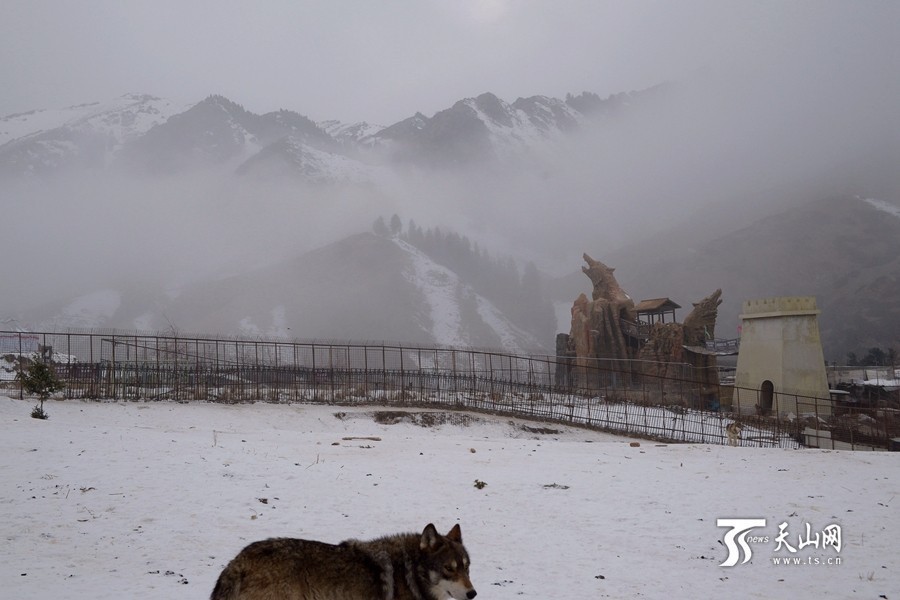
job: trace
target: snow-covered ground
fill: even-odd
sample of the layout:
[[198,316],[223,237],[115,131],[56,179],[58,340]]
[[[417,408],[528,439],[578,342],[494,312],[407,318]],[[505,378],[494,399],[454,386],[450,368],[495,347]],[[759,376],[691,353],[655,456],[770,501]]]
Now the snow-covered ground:
[[[374,421],[375,407],[346,408],[315,405],[244,405],[47,401],[48,421],[29,418],[34,401],[0,397],[0,536],[0,578],[3,598],[148,599],[207,598],[222,566],[248,542],[272,536],[298,536],[333,542],[420,529],[432,521],[444,532],[458,522],[473,560],[471,575],[481,598],[893,598],[900,588],[896,548],[900,529],[900,454],[656,444],[563,427],[479,415],[455,416],[452,422],[426,427],[409,422],[387,424]],[[747,563],[725,568],[727,527],[716,527],[719,518],[762,518],[767,522],[747,537],[753,557]],[[821,533],[835,524],[841,526],[840,552]],[[795,553],[775,548],[781,522]],[[782,557],[794,558],[803,564],[772,564]],[[798,547],[819,534],[818,546]]]

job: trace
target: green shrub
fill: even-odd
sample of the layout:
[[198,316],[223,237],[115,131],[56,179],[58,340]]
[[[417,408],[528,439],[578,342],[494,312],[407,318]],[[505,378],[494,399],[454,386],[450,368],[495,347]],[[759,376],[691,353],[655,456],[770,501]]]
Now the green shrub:
[[44,401],[54,393],[63,389],[62,384],[51,367],[43,362],[36,360],[25,370],[18,373],[18,377],[25,392],[39,396],[40,401],[40,405],[36,406],[32,412],[32,418],[47,419],[48,415],[43,408]]

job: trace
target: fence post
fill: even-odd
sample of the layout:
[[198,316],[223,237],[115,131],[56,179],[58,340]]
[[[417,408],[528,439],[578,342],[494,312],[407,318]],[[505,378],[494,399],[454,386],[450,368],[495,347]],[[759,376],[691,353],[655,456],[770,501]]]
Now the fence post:
[[424,380],[423,373],[422,352],[420,347],[417,351],[418,358],[417,365],[417,377],[419,381],[419,400],[421,401],[424,395]]
[[217,391],[219,382],[223,380],[221,375],[222,369],[220,365],[219,350],[219,341],[220,341],[217,337],[214,341],[215,345],[215,352],[214,367],[215,373],[215,377],[210,379],[210,384],[215,383]]
[[111,389],[110,395],[114,400],[117,395],[117,360],[116,343],[115,335],[112,335],[111,343],[112,353],[112,362],[111,360],[112,368],[110,374],[111,379],[109,389]]
[[[816,428],[816,432],[817,436],[820,436],[820,425],[818,400],[816,397],[814,400],[814,407]],[[852,428],[849,428],[850,432],[851,450],[853,449],[853,439]],[[832,433],[831,449],[834,449],[834,434]],[[821,441],[819,441],[820,447],[821,445]],[[798,416],[799,419],[799,413]]]
[[708,443],[706,440],[705,430],[704,427],[706,419],[707,410],[705,408],[700,411],[699,415],[700,427],[700,443]]
[[261,372],[259,358],[259,348],[258,341],[254,340],[253,344],[254,348],[254,366],[253,370],[255,377],[255,392],[256,400],[261,400],[261,387],[260,389]]
[[69,380],[66,385],[67,389],[66,398],[72,398],[72,373],[73,369],[71,347],[71,335],[67,332],[66,339],[67,343],[66,348],[66,367],[67,377]]
[[362,348],[364,356],[364,373],[363,388],[364,396],[367,400],[369,396],[369,386],[368,375],[369,371],[368,360],[368,346],[363,346]]
[[180,355],[178,344],[177,331],[171,339],[172,341],[172,348],[171,352],[173,356],[174,372],[173,374],[174,378],[174,399],[178,401],[180,394],[180,375],[179,371],[180,367],[179,360],[179,353]]
[[489,385],[491,401],[493,404],[495,391],[494,390],[494,382],[493,359],[493,353],[487,353],[488,363],[488,369]]
[[193,376],[194,380],[194,398],[197,399],[202,398],[201,394],[200,372],[200,358],[199,339],[195,339],[195,356],[194,367],[195,371]]
[[315,344],[311,344],[312,360],[312,374],[311,381],[313,388],[313,401],[318,401],[318,386],[316,366],[316,349]]
[[456,350],[454,347],[451,351],[451,370],[452,392],[453,399],[455,404],[458,404],[459,400],[458,393],[458,385],[456,357]]
[[[594,398],[589,395],[585,400],[586,404],[587,412],[587,424],[592,426],[593,422],[592,405]],[[573,402],[577,399],[573,396],[570,397]],[[599,403],[599,397],[597,397],[598,401]]]
[[334,357],[333,355],[334,349],[333,345],[329,345],[328,349],[330,382],[330,401],[333,402],[335,398],[335,380]]
[[243,381],[244,375],[241,362],[241,351],[236,338],[234,345],[235,349],[235,355],[234,359],[235,365],[235,378],[231,386],[232,400],[238,399],[243,400],[244,390],[244,383]]
[[[23,365],[23,348],[22,333],[17,331],[17,337],[19,350],[18,355],[19,356],[18,365],[19,371],[21,372]],[[24,399],[24,387],[20,378],[19,380],[19,399],[22,400]]]
[[89,337],[89,350],[90,364],[92,365],[91,376],[91,383],[93,390],[92,389],[95,398],[99,394],[100,384],[100,372],[94,360],[94,336],[92,333]]
[[291,392],[290,395],[291,399],[295,401],[299,399],[300,395],[299,390],[299,375],[300,371],[299,358],[299,344],[297,344],[296,337],[291,343],[291,351],[292,363],[290,371]]

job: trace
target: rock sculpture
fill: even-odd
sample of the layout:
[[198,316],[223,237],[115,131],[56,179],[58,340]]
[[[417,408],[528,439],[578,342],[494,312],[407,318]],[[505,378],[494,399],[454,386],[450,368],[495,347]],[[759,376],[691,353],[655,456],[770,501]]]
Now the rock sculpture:
[[642,371],[645,375],[664,378],[683,376],[684,353],[684,330],[682,324],[674,323],[656,323],[649,327],[647,340],[640,350],[639,357],[642,362]]
[[[645,375],[663,378],[673,377],[690,378],[694,387],[694,395],[703,406],[708,406],[708,398],[718,393],[718,378],[716,355],[685,349],[690,348],[703,349],[707,340],[714,340],[718,306],[722,303],[721,296],[722,290],[718,288],[715,292],[693,305],[693,309],[681,324],[677,323],[653,324],[649,330],[649,337],[639,353]],[[690,373],[684,373],[682,367],[686,364],[690,366]]]
[[622,321],[636,322],[633,299],[621,288],[614,275],[614,269],[584,253],[583,257],[588,266],[581,268],[591,281],[593,287],[591,302],[583,293],[576,299],[571,310],[571,343],[574,347],[576,358],[576,372],[579,380],[583,385],[587,385],[587,374],[592,366],[596,366],[596,359],[630,359],[631,350],[623,332]]
[[[685,345],[691,347],[703,347],[707,341],[715,340],[715,326],[717,318],[718,308],[721,303],[722,289],[717,290],[699,302],[693,304],[693,310],[684,320],[683,324]],[[708,354],[698,353],[687,351],[686,356],[687,362],[692,365],[694,372],[694,380],[699,384],[701,396],[706,397],[718,394],[718,387],[719,383],[717,359],[715,354]]]
[[[586,264],[582,269],[592,282],[592,299],[581,293],[571,308],[571,328],[568,336],[563,335],[557,339],[557,353],[563,366],[558,375],[558,381],[588,387],[601,386],[612,382],[618,374],[632,373],[632,365],[643,365],[636,368],[644,375],[662,378],[692,378],[693,396],[704,402],[704,398],[716,394],[719,388],[715,354],[705,352],[705,341],[714,339],[718,307],[721,303],[721,289],[695,304],[683,323],[656,323],[649,326],[639,323],[633,300],[620,286],[614,275],[614,269],[584,253],[583,257]],[[690,373],[685,373],[684,364],[690,365]],[[642,362],[636,363],[627,360],[640,358]],[[575,378],[571,378],[573,363]]]
[[721,298],[722,290],[718,288],[715,292],[698,302],[693,304],[693,310],[688,314],[683,323],[685,344],[689,346],[703,346],[707,340],[715,340],[715,329],[718,307],[722,302]]
[[593,285],[592,296],[594,302],[600,301],[613,307],[613,311],[620,317],[632,321],[636,319],[633,300],[621,287],[613,274],[615,269],[608,266],[584,253],[583,258],[588,265],[587,267],[582,266],[582,271],[589,277]]

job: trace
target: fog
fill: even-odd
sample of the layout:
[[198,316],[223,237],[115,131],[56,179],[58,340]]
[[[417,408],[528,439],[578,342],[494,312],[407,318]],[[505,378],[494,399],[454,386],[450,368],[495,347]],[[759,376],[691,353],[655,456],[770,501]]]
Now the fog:
[[[771,207],[834,191],[884,195],[899,192],[894,170],[900,159],[900,58],[894,38],[900,17],[895,3],[749,2],[625,3],[565,2],[551,14],[544,3],[474,2],[451,3],[395,2],[378,11],[368,3],[345,3],[343,13],[300,2],[325,27],[310,41],[295,41],[276,17],[299,15],[285,3],[267,3],[244,24],[236,4],[225,4],[212,23],[199,18],[194,31],[188,17],[219,9],[201,2],[188,3],[176,37],[162,41],[173,7],[164,3],[158,14],[105,2],[89,22],[103,32],[127,22],[136,39],[125,40],[121,30],[110,43],[123,46],[115,64],[105,57],[95,69],[72,71],[79,61],[90,61],[101,49],[96,40],[76,42],[60,21],[72,7],[15,8],[10,22],[25,28],[3,40],[0,75],[7,84],[0,114],[117,96],[133,89],[195,101],[218,92],[258,113],[284,106],[316,119],[373,120],[387,124],[421,111],[430,116],[463,98],[490,91],[511,104],[518,96],[595,92],[603,95],[657,87],[624,110],[598,120],[576,134],[547,142],[519,163],[442,169],[404,167],[370,185],[313,185],[293,179],[240,177],[227,167],[153,178],[112,169],[2,182],[0,233],[7,251],[0,265],[4,313],[129,280],[176,287],[191,281],[235,273],[290,257],[369,228],[378,215],[457,230],[490,250],[533,261],[555,274],[578,269],[582,251],[598,256],[684,223],[701,221],[708,232],[726,232]],[[190,32],[219,52],[214,66],[207,46],[193,54]],[[29,58],[24,50],[54,34],[44,51]],[[186,63],[164,76],[165,69],[183,58]],[[47,77],[65,71],[55,89]],[[315,53],[302,54],[314,41],[323,44]],[[384,40],[398,33],[394,47]],[[339,41],[324,41],[331,30]]]
[[187,103],[217,92],[235,98],[257,113],[288,107],[316,119],[366,120],[387,125],[419,112],[430,115],[458,99],[488,91],[507,99],[536,94],[555,96],[587,90],[603,95],[645,88],[666,80],[680,80],[700,68],[765,75],[785,62],[803,69],[825,69],[837,83],[856,72],[880,71],[888,78],[897,72],[884,69],[897,61],[895,39],[898,8],[894,2],[854,2],[843,0],[687,0],[675,3],[657,0],[565,0],[559,3],[507,0],[393,0],[383,3],[348,0],[337,2],[267,0],[252,6],[238,0],[160,0],[151,4],[91,0],[90,4],[49,2],[16,3],[6,8],[0,28],[0,80],[4,81],[0,115],[100,100],[131,92],[149,93]]
[[900,93],[896,79],[879,69],[837,79],[828,74],[843,71],[848,65],[810,66],[784,64],[762,74],[700,71],[681,81],[664,84],[618,115],[597,122],[575,135],[548,145],[528,168],[513,172],[468,173],[451,181],[425,181],[419,191],[435,208],[453,206],[453,216],[434,212],[416,221],[445,221],[493,240],[493,244],[556,271],[577,270],[584,250],[601,254],[641,241],[680,224],[702,221],[710,234],[724,234],[778,208],[786,208],[824,194],[847,193],[896,198],[900,185],[895,166],[900,160]]

